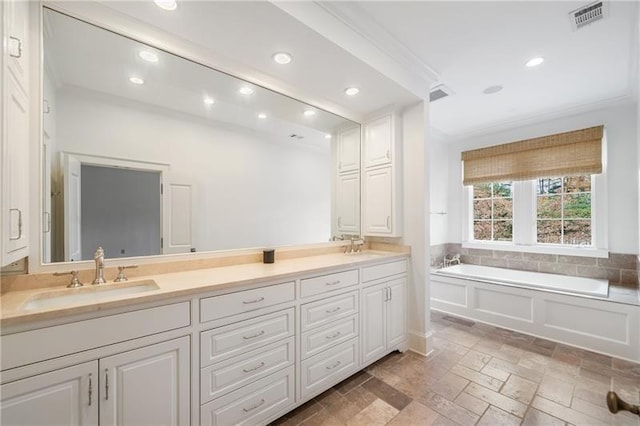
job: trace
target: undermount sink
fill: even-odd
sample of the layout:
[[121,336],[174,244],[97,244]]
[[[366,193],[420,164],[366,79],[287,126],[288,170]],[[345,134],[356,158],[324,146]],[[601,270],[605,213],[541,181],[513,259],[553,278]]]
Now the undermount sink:
[[362,251],[360,252],[356,252],[348,253],[347,256],[355,257],[365,259],[373,259],[381,257],[387,255],[384,253],[373,252],[367,251]]
[[22,305],[21,309],[29,311],[36,310],[57,308],[72,305],[98,303],[110,299],[130,295],[134,295],[150,291],[158,290],[160,288],[154,280],[140,280],[142,281],[96,285],[98,286],[86,285],[82,288],[57,290],[40,293],[32,296]]

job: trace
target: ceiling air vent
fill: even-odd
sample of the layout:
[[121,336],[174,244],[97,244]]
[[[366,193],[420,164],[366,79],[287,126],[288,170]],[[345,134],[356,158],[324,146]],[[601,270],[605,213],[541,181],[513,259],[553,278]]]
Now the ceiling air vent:
[[429,101],[434,102],[440,99],[453,95],[454,93],[452,90],[443,84],[438,84],[431,89],[429,96]]
[[292,138],[297,139],[299,140],[304,138],[304,136],[296,134],[290,134],[289,137]]
[[569,14],[572,30],[575,31],[587,25],[602,19],[608,15],[608,7],[606,2],[602,1],[598,1],[585,6],[573,11]]

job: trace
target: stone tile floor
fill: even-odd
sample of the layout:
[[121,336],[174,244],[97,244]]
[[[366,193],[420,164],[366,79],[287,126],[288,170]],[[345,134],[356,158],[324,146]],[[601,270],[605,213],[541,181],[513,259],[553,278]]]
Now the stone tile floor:
[[608,390],[615,390],[622,399],[634,404],[640,404],[640,365],[523,334],[434,312],[431,317],[434,336],[434,350],[427,358],[408,352],[404,354],[394,352],[276,421],[273,425],[391,425],[395,426],[410,425],[627,425],[640,426],[640,418],[627,412],[611,415],[606,407],[605,396]]

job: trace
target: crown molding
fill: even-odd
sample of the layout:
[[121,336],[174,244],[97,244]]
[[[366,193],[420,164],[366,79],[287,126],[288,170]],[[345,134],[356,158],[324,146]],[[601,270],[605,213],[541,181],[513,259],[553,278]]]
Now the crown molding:
[[593,111],[618,107],[633,104],[634,100],[633,94],[629,93],[624,95],[619,96],[588,103],[579,104],[572,107],[558,109],[542,113],[535,113],[522,116],[515,119],[499,121],[487,126],[483,126],[475,128],[459,133],[446,133],[434,127],[434,130],[445,136],[448,142],[452,143],[467,139],[474,137],[478,137],[544,122],[573,116]]

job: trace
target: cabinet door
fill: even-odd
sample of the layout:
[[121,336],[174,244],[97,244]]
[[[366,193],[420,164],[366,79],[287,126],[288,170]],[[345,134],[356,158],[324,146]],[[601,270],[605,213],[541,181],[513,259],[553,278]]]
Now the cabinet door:
[[0,424],[5,426],[22,425],[74,425],[98,425],[98,361],[93,361],[2,385],[0,391],[2,398],[0,405]]
[[385,315],[385,301],[387,294],[386,284],[382,284],[363,289],[362,294],[361,332],[362,340],[362,361],[366,364],[380,357],[385,352],[386,348],[385,342],[386,338]]
[[369,167],[387,164],[391,163],[394,126],[392,115],[388,115],[364,124],[364,168]]
[[386,235],[392,233],[392,173],[391,166],[382,168],[365,171],[364,221],[365,229],[365,235]]
[[386,303],[387,317],[386,325],[387,329],[387,348],[392,348],[406,340],[406,336],[407,332],[406,327],[407,322],[406,295],[406,278],[401,278],[387,283],[388,293],[388,299]]
[[162,425],[188,425],[190,420],[190,340],[188,336],[157,344],[99,360],[100,384],[100,426],[111,425],[125,426]]
[[19,88],[15,79],[10,74],[7,79],[6,118],[6,155],[3,159],[3,176],[5,180],[3,194],[3,255],[2,264],[6,265],[27,255],[28,233],[27,234],[28,214],[27,208],[29,175],[28,164],[29,129],[28,114],[28,100],[24,94]]
[[336,211],[337,219],[337,228],[339,233],[350,234],[358,234],[360,231],[360,177],[358,172],[338,176],[337,203]]
[[7,65],[9,70],[25,94],[28,94],[28,66],[29,28],[28,24],[29,14],[29,1],[14,0],[6,1],[7,25]]
[[360,166],[360,127],[354,128],[338,133],[338,170],[340,173],[350,171],[359,170]]

